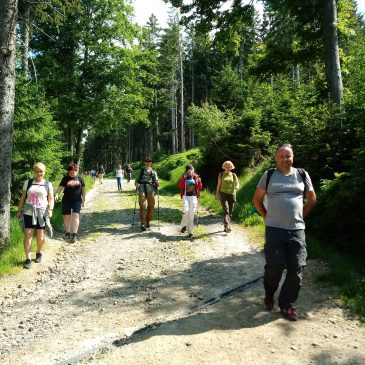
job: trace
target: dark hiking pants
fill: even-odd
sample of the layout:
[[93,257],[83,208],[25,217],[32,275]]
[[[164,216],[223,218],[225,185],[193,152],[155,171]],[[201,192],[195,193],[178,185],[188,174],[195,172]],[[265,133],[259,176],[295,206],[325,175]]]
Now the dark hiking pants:
[[289,230],[267,226],[265,230],[265,245],[264,249],[266,262],[264,277],[264,286],[266,295],[274,295],[279,285],[284,268],[287,270],[286,276],[281,288],[278,300],[279,306],[281,308],[293,303],[297,300],[301,286],[304,267],[306,264],[307,251],[306,253],[305,234],[304,230]]
[[222,192],[219,193],[220,200],[224,214],[224,226],[226,227],[230,225],[232,218],[233,209],[236,198],[235,194],[229,194]]

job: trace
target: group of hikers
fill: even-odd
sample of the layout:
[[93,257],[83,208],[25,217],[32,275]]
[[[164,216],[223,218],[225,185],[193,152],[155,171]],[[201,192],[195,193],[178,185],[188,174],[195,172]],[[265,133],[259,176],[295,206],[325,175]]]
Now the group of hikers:
[[[293,150],[291,144],[283,144],[277,148],[275,155],[276,167],[268,170],[261,176],[253,197],[253,203],[257,211],[265,219],[265,240],[264,251],[266,263],[264,269],[264,307],[271,311],[275,304],[274,295],[278,288],[284,270],[286,269],[286,275],[278,297],[278,305],[283,316],[293,321],[298,320],[298,312],[293,305],[297,300],[302,283],[303,272],[306,262],[305,224],[304,219],[316,204],[316,197],[309,174],[303,169],[293,167]],[[39,162],[34,165],[34,178],[24,182],[21,198],[18,205],[17,217],[24,222],[24,247],[26,258],[23,267],[30,269],[32,262],[31,244],[34,231],[36,232],[37,248],[35,262],[40,263],[45,236],[44,231],[52,215],[54,203],[63,191],[62,210],[65,231],[63,238],[70,243],[77,242],[80,209],[84,206],[86,193],[84,179],[78,175],[78,166],[72,162],[67,168],[67,174],[62,178],[54,198],[52,184],[43,178],[47,167]],[[157,173],[152,167],[152,159],[146,156],[144,165],[137,174],[135,185],[140,208],[141,231],[146,231],[149,227],[154,214],[155,198],[160,185]],[[185,233],[192,237],[194,233],[194,218],[202,188],[202,181],[192,165],[188,164],[178,184],[182,201],[182,216],[180,232]],[[237,175],[232,171],[235,167],[231,161],[225,161],[218,176],[215,198],[220,200],[223,211],[224,232],[230,233],[234,205],[239,184]],[[122,191],[122,180],[125,173],[129,183],[133,169],[128,165],[125,172],[119,164],[116,173],[118,191]],[[105,170],[101,165],[94,173],[98,175],[101,185]]]

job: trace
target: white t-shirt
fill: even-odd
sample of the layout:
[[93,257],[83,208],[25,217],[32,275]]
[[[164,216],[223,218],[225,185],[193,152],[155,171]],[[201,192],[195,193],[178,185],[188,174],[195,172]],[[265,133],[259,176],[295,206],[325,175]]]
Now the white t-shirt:
[[[45,181],[43,178],[42,182],[37,183],[34,179],[32,185],[27,192],[27,197],[25,203],[32,205],[38,208],[43,208],[43,209],[47,208],[48,204],[48,194],[53,194],[53,186],[51,182],[48,182],[48,186],[49,190],[48,193],[45,185]],[[32,215],[32,209],[28,209],[24,211],[24,215]],[[23,187],[23,191],[27,191],[28,181],[29,180],[25,180]]]
[[124,174],[124,171],[121,169],[117,169],[116,172],[116,177],[118,177],[123,178]]

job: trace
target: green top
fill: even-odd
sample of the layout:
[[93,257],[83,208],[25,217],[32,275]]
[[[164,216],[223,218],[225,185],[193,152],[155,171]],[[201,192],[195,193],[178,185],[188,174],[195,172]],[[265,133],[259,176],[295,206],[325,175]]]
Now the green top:
[[237,186],[237,177],[233,176],[235,175],[234,173],[230,173],[222,172],[220,176],[221,176],[221,186],[220,191],[227,194],[234,194]]

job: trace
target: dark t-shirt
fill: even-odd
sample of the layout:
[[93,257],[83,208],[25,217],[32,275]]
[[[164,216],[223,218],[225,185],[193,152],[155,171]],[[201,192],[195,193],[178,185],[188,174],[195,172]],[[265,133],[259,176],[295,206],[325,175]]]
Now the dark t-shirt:
[[82,189],[85,185],[83,177],[79,176],[73,177],[73,178],[68,175],[65,175],[61,181],[60,186],[64,186],[64,193],[63,200],[69,202],[77,201],[81,200],[82,193]]
[[133,171],[131,167],[127,167],[126,170],[127,173],[131,173]]

